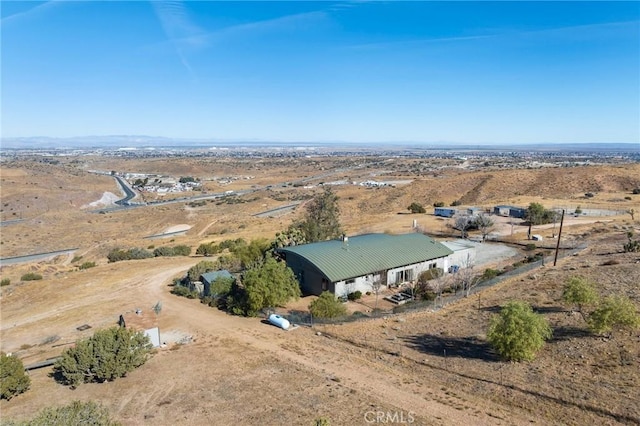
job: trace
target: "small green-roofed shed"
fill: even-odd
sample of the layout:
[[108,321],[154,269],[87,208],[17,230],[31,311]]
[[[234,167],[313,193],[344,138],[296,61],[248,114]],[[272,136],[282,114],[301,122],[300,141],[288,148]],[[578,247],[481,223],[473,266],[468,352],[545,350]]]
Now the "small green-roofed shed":
[[296,257],[303,259],[319,270],[329,281],[333,283],[382,271],[423,262],[448,256],[453,253],[449,248],[427,236],[419,233],[398,235],[380,234],[367,234],[348,238],[344,240],[333,240],[282,248],[278,251],[284,254],[288,264]]

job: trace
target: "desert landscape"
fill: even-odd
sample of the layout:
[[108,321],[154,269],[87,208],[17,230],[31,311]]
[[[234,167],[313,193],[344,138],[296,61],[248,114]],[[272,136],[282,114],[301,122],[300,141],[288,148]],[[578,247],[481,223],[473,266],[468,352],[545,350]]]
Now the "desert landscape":
[[[155,350],[148,362],[125,377],[111,382],[68,388],[50,378],[51,367],[30,370],[31,389],[9,401],[0,401],[1,420],[23,420],[44,407],[62,405],[74,400],[101,402],[121,424],[217,424],[313,425],[321,417],[334,425],[378,424],[390,412],[394,421],[421,425],[632,424],[640,423],[640,331],[616,330],[603,336],[589,333],[581,316],[562,301],[562,286],[572,276],[583,276],[595,281],[599,295],[625,294],[640,308],[640,254],[622,251],[628,231],[640,232],[640,222],[627,211],[640,211],[640,164],[632,161],[561,167],[505,167],[494,161],[443,156],[434,159],[377,155],[269,157],[126,158],[95,155],[50,157],[23,155],[3,158],[1,165],[1,277],[11,282],[1,288],[1,350],[16,355],[27,365],[54,358],[75,341],[116,324],[120,315],[126,316],[128,323],[142,328],[159,327],[163,346]],[[347,235],[371,233],[403,234],[419,230],[442,240],[459,237],[450,220],[432,215],[434,202],[491,210],[496,204],[527,206],[532,202],[567,211],[561,241],[563,249],[585,247],[552,263],[508,277],[488,288],[437,309],[418,309],[336,324],[316,324],[287,331],[265,324],[265,319],[234,316],[191,299],[170,294],[170,284],[203,258],[194,254],[199,244],[239,238],[271,240],[304,213],[305,205],[328,184],[339,197],[340,220]],[[551,323],[555,334],[533,362],[502,362],[487,342],[486,332],[490,319],[507,300],[526,300]],[[131,205],[119,206],[113,203],[124,196],[111,172],[195,178],[202,184],[198,192],[161,194],[137,191]],[[516,254],[485,263],[477,270],[510,265],[526,257],[528,227],[497,216],[494,237]],[[191,246],[192,256],[108,262],[107,255],[114,248],[178,246]],[[557,223],[534,228],[545,239],[537,244],[551,256],[557,239]],[[350,311],[372,311],[372,297],[348,303]],[[278,309],[283,313],[308,307],[314,295]],[[409,214],[406,207],[415,202],[425,206],[427,214]],[[52,252],[48,258],[26,261],[12,258]],[[43,280],[23,282],[20,277],[29,272],[40,274]],[[369,181],[388,183],[374,188],[360,183]],[[79,269],[82,262],[96,263],[89,269]],[[157,313],[151,308],[159,302],[163,308]]]

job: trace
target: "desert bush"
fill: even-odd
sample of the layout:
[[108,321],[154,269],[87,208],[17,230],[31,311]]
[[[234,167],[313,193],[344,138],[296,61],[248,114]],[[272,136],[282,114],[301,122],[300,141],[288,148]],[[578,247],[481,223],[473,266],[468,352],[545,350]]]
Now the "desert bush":
[[491,279],[499,275],[500,273],[500,271],[490,268],[486,268],[482,276],[483,279]]
[[362,292],[358,290],[354,292],[348,294],[348,300],[353,301],[355,301],[361,299],[362,295]]
[[442,201],[436,201],[438,202],[434,202],[433,205],[435,207],[444,207],[445,205],[446,204]]
[[422,272],[421,272],[418,278],[418,282],[420,283],[424,283],[426,282],[442,276],[444,272],[442,268],[431,268],[427,270]]
[[9,278],[3,278],[0,282],[0,287],[2,287],[10,285],[10,281],[11,282]]
[[536,250],[537,247],[535,243],[528,243],[527,245],[526,243],[525,250],[527,251],[531,251]]
[[54,377],[62,383],[75,388],[82,383],[111,381],[125,375],[146,362],[151,346],[149,339],[143,332],[138,332],[122,327],[113,327],[111,328],[97,331],[92,337],[77,342],[75,347],[67,349],[63,352],[61,357],[54,365]]
[[21,281],[27,281],[42,280],[43,277],[40,274],[32,272],[28,272],[21,276]]
[[79,267],[80,270],[85,270],[96,266],[96,263],[94,262],[83,262]]
[[110,414],[106,408],[92,401],[84,402],[74,401],[67,405],[59,407],[50,407],[42,410],[32,419],[26,422],[14,423],[10,423],[6,426],[57,426],[80,425],[105,426],[117,426],[120,424],[111,419]]
[[492,346],[503,358],[513,361],[531,360],[535,358],[536,353],[544,346],[544,342],[552,336],[552,330],[545,318],[538,314],[534,313],[531,307],[528,303],[520,301],[514,301],[506,304],[498,315],[494,315],[491,319],[487,337]]
[[597,307],[595,311],[591,313],[588,319],[588,323],[591,330],[598,334],[611,331],[614,326],[633,329],[640,327],[640,316],[637,312],[636,307],[630,299],[624,296],[609,296]]
[[334,318],[346,315],[346,308],[340,301],[336,299],[333,293],[325,291],[315,300],[309,304],[309,309],[312,315],[317,318]]
[[24,392],[29,389],[30,383],[30,379],[25,371],[24,366],[21,360],[15,356],[2,353],[0,355],[0,397],[4,399],[9,400],[13,397]]
[[632,193],[638,195],[636,194],[640,194],[640,188],[634,188],[632,192]]
[[632,200],[632,197],[629,196],[625,196],[624,199],[627,200]]
[[204,243],[200,244],[196,250],[196,255],[210,256],[217,253],[221,250],[219,246],[216,244],[212,242],[208,243]]
[[597,303],[599,299],[598,295],[595,289],[595,285],[590,281],[582,277],[574,276],[568,280],[564,287],[562,296],[564,301],[571,304],[576,304],[578,312],[582,313],[583,306],[588,305],[593,305]]
[[454,201],[449,205],[452,206],[458,206],[462,205],[462,201],[460,200],[456,200]]
[[615,259],[611,259],[602,263],[602,266],[606,266],[617,265],[621,263],[617,260]]
[[127,250],[119,249],[117,248],[110,251],[107,257],[110,263],[127,260],[142,259],[151,258],[155,255],[150,251],[140,248],[131,248]]
[[627,232],[628,242],[623,245],[623,248],[625,252],[640,252],[640,240],[633,240],[634,232],[632,231]]
[[72,263],[73,263],[77,262],[83,258],[83,256],[79,256],[75,255],[71,262]]
[[424,207],[421,204],[414,202],[407,208],[411,213],[426,213],[426,211]]
[[580,206],[577,206],[574,213],[577,214],[582,214],[583,211],[582,210]]
[[173,294],[191,299],[194,299],[199,297],[198,292],[194,290],[191,290],[187,287],[183,285],[177,285],[173,286],[170,292]]

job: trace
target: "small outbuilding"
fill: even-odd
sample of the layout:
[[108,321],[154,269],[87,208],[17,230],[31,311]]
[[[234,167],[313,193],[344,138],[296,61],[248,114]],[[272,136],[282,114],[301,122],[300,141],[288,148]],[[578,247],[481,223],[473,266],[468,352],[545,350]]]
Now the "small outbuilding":
[[454,216],[456,214],[457,210],[453,208],[441,207],[435,207],[434,211],[434,215],[437,216],[450,218]]
[[527,209],[520,207],[503,205],[499,205],[494,207],[493,214],[508,217],[519,218],[524,219],[527,213]]
[[219,270],[217,271],[212,271],[204,273],[200,276],[200,280],[202,284],[202,289],[201,291],[203,296],[211,296],[211,285],[218,279],[234,279],[233,275],[227,270]]
[[456,272],[474,264],[476,256],[476,249],[474,244],[466,240],[458,239],[451,241],[445,241],[441,243],[454,252],[449,256],[449,267],[448,272]]

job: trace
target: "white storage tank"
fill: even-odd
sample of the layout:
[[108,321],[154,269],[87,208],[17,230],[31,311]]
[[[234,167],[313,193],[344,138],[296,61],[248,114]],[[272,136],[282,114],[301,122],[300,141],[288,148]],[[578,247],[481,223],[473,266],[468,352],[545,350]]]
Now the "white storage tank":
[[289,329],[290,325],[290,322],[286,319],[276,314],[272,314],[268,317],[268,321],[272,324],[276,326],[285,330]]

